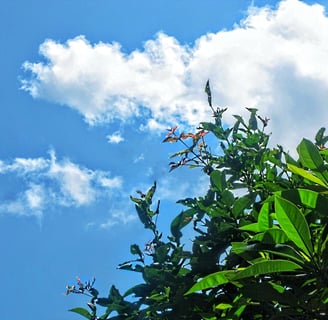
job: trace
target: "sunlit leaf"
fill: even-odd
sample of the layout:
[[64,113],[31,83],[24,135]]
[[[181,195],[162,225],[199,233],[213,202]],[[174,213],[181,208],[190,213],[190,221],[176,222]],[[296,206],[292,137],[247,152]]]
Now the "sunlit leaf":
[[304,167],[308,168],[313,171],[315,175],[319,178],[327,185],[328,181],[328,171],[326,167],[318,149],[312,142],[306,139],[303,139],[299,145],[298,144],[297,150],[299,154],[301,163]]
[[220,271],[215,273],[214,273],[207,276],[202,279],[190,288],[186,293],[186,295],[199,291],[204,290],[224,284],[229,282],[228,278],[225,275],[233,273],[233,271]]
[[290,240],[294,242],[305,254],[310,255],[310,251],[312,253],[313,250],[311,241],[311,237],[308,225],[304,216],[300,210],[291,202],[280,197],[281,196],[275,195],[275,201],[276,217],[278,221],[280,226],[284,231]]
[[327,184],[323,181],[317,177],[315,176],[310,172],[304,169],[288,163],[287,165],[289,170],[294,173],[299,175],[308,180],[322,186],[327,187]]
[[231,273],[226,276],[233,281],[245,278],[252,277],[260,275],[281,272],[287,272],[294,271],[301,268],[301,266],[291,261],[285,260],[275,260],[271,260],[261,261],[247,267],[241,270],[236,271],[233,275]]
[[300,160],[303,166],[310,169],[319,170],[324,166],[323,160],[321,156],[317,147],[310,141],[306,139],[302,139],[301,143],[298,145],[297,150],[299,154],[300,158]]
[[270,216],[270,204],[271,203],[267,202],[263,204],[259,213],[258,219],[259,231],[264,231],[272,227],[272,219]]

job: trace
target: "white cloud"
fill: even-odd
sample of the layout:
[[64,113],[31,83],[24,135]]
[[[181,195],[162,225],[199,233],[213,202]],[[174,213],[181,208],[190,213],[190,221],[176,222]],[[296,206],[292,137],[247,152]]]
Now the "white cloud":
[[140,155],[133,160],[133,163],[137,163],[144,160],[145,159],[144,154],[145,153],[141,153]]
[[[289,147],[296,144],[303,136],[313,137],[318,128],[325,125],[328,114],[326,103],[328,96],[328,74],[325,67],[328,63],[328,19],[325,15],[323,6],[317,5],[309,5],[297,0],[287,0],[281,2],[277,8],[250,8],[247,17],[232,29],[208,34],[199,38],[193,46],[182,45],[173,37],[160,33],[152,40],[146,41],[142,51],[135,50],[129,54],[125,54],[118,43],[105,43],[91,44],[82,36],[69,40],[64,44],[47,39],[40,47],[40,53],[45,57],[46,62],[34,63],[26,62],[24,68],[32,72],[32,78],[23,81],[23,89],[29,91],[33,97],[48,99],[58,103],[67,105],[81,113],[90,124],[109,121],[117,118],[123,121],[133,116],[142,116],[145,120],[144,128],[157,130],[173,123],[184,121],[188,124],[197,125],[201,120],[209,119],[210,114],[203,89],[206,79],[211,79],[214,101],[222,106],[229,106],[228,114],[246,114],[244,107],[257,107],[262,115],[270,117],[270,128],[273,132],[273,141],[283,144]],[[231,116],[228,121],[233,122]]]
[[[203,174],[199,171],[195,171],[193,175],[189,175],[187,181],[185,177],[186,172],[177,173],[175,174],[166,176],[159,180],[157,193],[162,200],[166,200],[175,201],[189,197],[191,198],[205,195],[208,190],[209,186],[209,180],[208,176]],[[191,170],[190,168],[186,170]]]
[[6,164],[5,162],[1,161],[0,162],[0,175],[1,173],[10,172],[16,172],[19,174],[24,175],[42,170],[46,168],[49,164],[49,160],[48,160],[41,158],[32,159],[30,158],[16,158],[12,163]]
[[108,172],[93,170],[72,163],[69,159],[57,160],[55,152],[50,150],[50,159],[41,158],[33,159],[16,158],[11,162],[0,161],[0,175],[10,175],[12,180],[16,180],[20,185],[21,191],[17,191],[12,200],[5,199],[0,206],[0,212],[6,212],[15,214],[41,217],[46,208],[52,206],[71,206],[78,207],[92,204],[101,197],[109,197],[113,189],[121,188],[122,182],[121,177],[110,177]]
[[132,222],[137,220],[137,215],[135,214],[128,213],[124,211],[120,210],[116,210],[118,211],[111,212],[111,217],[105,222],[100,224],[100,228],[105,229],[109,229],[118,224],[121,225],[125,225]]
[[119,131],[117,131],[110,135],[107,135],[107,139],[108,143],[113,144],[117,144],[123,141],[124,141],[124,139]]

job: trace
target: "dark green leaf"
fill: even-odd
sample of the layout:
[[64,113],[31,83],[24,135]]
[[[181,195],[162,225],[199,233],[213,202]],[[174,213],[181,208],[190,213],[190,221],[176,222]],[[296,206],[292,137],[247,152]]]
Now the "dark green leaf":
[[83,308],[77,307],[79,308],[75,308],[68,310],[70,311],[78,314],[88,319],[92,319],[92,315],[89,312],[89,311]]
[[247,209],[249,209],[251,205],[254,201],[256,196],[255,194],[248,194],[244,196],[237,199],[234,204],[232,208],[232,211],[235,217],[237,217]]
[[210,177],[211,185],[216,188],[221,192],[226,189],[226,180],[224,172],[219,171],[217,170],[213,170],[210,175]]

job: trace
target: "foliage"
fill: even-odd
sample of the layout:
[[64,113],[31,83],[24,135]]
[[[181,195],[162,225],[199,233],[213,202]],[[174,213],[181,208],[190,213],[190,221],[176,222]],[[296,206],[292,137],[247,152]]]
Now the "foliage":
[[[209,178],[210,186],[205,196],[178,200],[186,208],[171,222],[171,235],[165,240],[155,224],[160,211],[160,202],[153,208],[152,201],[156,188],[156,182],[145,194],[139,191],[139,197],[131,197],[141,222],[152,234],[152,239],[143,251],[136,243],[131,245],[130,250],[135,259],[122,263],[119,268],[142,274],[143,282],[131,288],[122,295],[115,286],[111,287],[108,297],[100,298],[90,282],[77,288],[68,285],[67,293],[83,293],[92,297],[88,305],[89,309],[77,308],[70,310],[90,319],[238,319],[327,319],[328,287],[328,232],[327,221],[328,195],[328,151],[324,146],[328,140],[323,127],[318,131],[314,143],[304,138],[297,147],[298,159],[294,159],[280,147],[268,148],[269,135],[264,132],[269,120],[257,115],[257,110],[249,108],[250,116],[248,122],[236,114],[234,126],[227,127],[222,120],[225,109],[213,108],[210,86],[208,81],[205,90],[215,122],[202,122],[195,133],[177,133],[177,127],[168,130],[164,142],[181,143],[185,148],[171,156],[170,171],[182,166],[200,167]],[[182,230],[188,225],[192,225],[195,233],[191,249],[187,250],[182,243]],[[221,149],[216,155],[204,140],[209,133],[216,137],[217,145],[212,146],[214,150]],[[97,316],[97,306],[105,307],[105,314]]]

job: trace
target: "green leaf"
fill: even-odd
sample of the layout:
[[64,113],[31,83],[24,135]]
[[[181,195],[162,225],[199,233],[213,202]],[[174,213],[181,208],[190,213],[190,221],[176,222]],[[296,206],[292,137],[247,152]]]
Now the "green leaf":
[[232,192],[227,190],[225,190],[221,193],[222,201],[223,203],[229,207],[233,205],[235,200],[235,198]]
[[264,232],[262,242],[266,244],[281,244],[286,243],[289,239],[285,232],[283,230],[276,228],[272,228],[270,229],[269,229]]
[[298,144],[297,150],[299,154],[301,163],[304,167],[308,168],[314,172],[314,174],[326,184],[327,184],[328,180],[328,173],[327,168],[326,168],[322,157],[317,147],[310,141],[306,139],[303,139],[299,145]]
[[270,216],[270,204],[271,203],[267,202],[263,204],[259,213],[258,219],[258,223],[259,231],[264,231],[272,227],[272,220]]
[[249,208],[254,201],[255,199],[255,194],[248,194],[244,196],[237,199],[234,204],[232,210],[233,213],[235,217],[238,217],[244,210]]
[[324,163],[319,151],[317,147],[310,141],[306,139],[302,139],[301,143],[298,145],[297,150],[300,157],[300,160],[303,166],[308,168],[312,170],[319,170],[323,168],[324,167]]
[[296,166],[289,163],[287,165],[289,170],[294,173],[301,176],[306,179],[310,181],[320,185],[324,187],[327,187],[327,184],[323,181],[317,177],[315,176],[310,172],[302,168],[300,168]]
[[123,299],[118,289],[117,289],[113,284],[110,289],[109,297],[113,300],[114,303],[118,303],[119,304]]
[[186,295],[199,291],[204,290],[224,284],[229,282],[228,278],[226,276],[227,274],[232,273],[234,272],[229,270],[227,271],[220,271],[209,275],[205,277],[191,287],[185,294]]
[[146,295],[149,290],[149,286],[143,283],[141,284],[136,285],[131,288],[130,288],[124,293],[123,297],[126,297],[132,294],[134,294],[135,297],[142,297]]
[[309,207],[307,208],[315,209],[322,213],[326,212],[326,208],[328,207],[328,198],[319,193],[319,192],[307,189],[293,189],[295,190],[290,190],[282,191],[281,193],[282,197],[292,202],[297,205],[304,206]]
[[175,217],[173,221],[171,223],[171,233],[175,238],[176,241],[179,242],[179,240],[182,236],[182,234],[180,230],[192,221],[192,219],[195,213],[195,209],[191,208],[181,212],[179,215]]
[[77,307],[79,308],[75,308],[68,310],[71,312],[77,313],[78,314],[86,318],[91,320],[92,319],[92,315],[89,312],[89,311],[83,308]]
[[134,244],[130,246],[130,250],[131,254],[136,255],[140,255],[138,256],[142,258],[143,256],[142,251],[141,251],[139,246],[136,244]]
[[156,260],[156,262],[163,263],[165,262],[167,255],[167,254],[169,250],[170,249],[169,244],[165,244],[156,248],[155,256]]
[[300,210],[291,202],[282,198],[276,194],[275,201],[276,217],[282,230],[283,230],[291,241],[306,254],[309,256],[313,250],[311,241],[311,237],[308,225],[304,216]]
[[249,223],[251,224],[244,225],[240,227],[239,226],[239,230],[254,232],[260,232],[259,224],[257,223]]
[[245,268],[241,270],[236,271],[232,276],[232,274],[226,275],[233,281],[245,278],[252,277],[263,274],[286,272],[295,271],[293,270],[301,269],[301,266],[293,262],[286,260],[275,260],[267,260],[258,262]]
[[[225,303],[221,303],[215,306],[216,311],[217,310],[222,310],[231,309],[233,306],[230,304]],[[216,317],[215,319],[217,319]]]
[[278,244],[276,245],[270,249],[267,249],[263,250],[263,251],[277,255],[284,258],[295,261],[297,263],[302,266],[305,262],[304,255],[301,255],[300,252],[298,252],[292,247],[286,244]]
[[216,170],[213,170],[210,175],[210,177],[211,185],[216,188],[221,192],[226,189],[227,185],[226,184],[226,178],[224,173],[220,171]]
[[154,183],[152,187],[148,190],[146,195],[145,197],[145,201],[148,203],[146,204],[151,204],[152,202],[152,198],[156,190],[156,181],[154,181]]
[[324,136],[325,128],[323,127],[319,129],[315,137],[316,144],[318,145],[322,144],[322,141]]
[[144,226],[146,229],[149,228],[151,229],[153,225],[152,226],[152,221],[148,214],[147,209],[144,205],[135,205],[136,210],[139,218],[140,220],[144,225]]
[[96,302],[97,304],[101,306],[106,307],[113,302],[112,301],[110,298],[98,298]]

